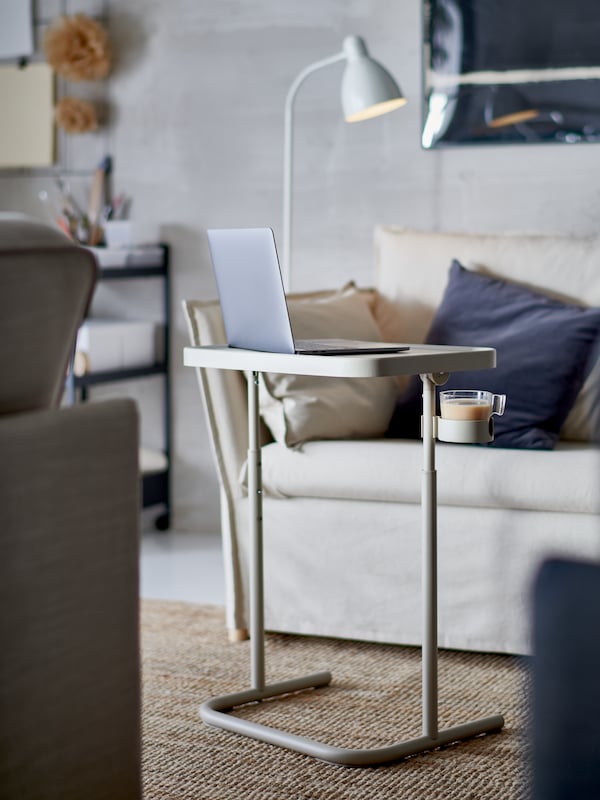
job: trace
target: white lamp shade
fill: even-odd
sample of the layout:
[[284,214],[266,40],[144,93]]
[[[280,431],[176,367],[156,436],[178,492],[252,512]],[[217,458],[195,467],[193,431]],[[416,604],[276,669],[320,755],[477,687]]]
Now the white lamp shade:
[[398,108],[405,104],[406,100],[397,84],[387,70],[369,56],[363,40],[358,37],[348,37],[344,43],[344,47],[348,59],[342,83],[342,104],[345,120],[351,122],[368,119]]

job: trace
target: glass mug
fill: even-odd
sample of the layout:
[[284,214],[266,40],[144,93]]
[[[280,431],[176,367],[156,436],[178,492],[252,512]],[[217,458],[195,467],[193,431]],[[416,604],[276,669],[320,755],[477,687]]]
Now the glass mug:
[[440,411],[442,419],[457,420],[467,420],[474,421],[489,420],[493,414],[502,415],[505,409],[506,395],[500,395],[482,390],[448,390],[440,392]]

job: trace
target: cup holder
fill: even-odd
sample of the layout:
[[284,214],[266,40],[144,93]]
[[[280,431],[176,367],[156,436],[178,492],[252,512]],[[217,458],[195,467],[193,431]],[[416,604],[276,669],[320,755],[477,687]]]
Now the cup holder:
[[494,422],[492,417],[486,420],[461,420],[445,419],[441,417],[435,417],[436,436],[439,440],[448,442],[463,443],[488,443],[494,440]]

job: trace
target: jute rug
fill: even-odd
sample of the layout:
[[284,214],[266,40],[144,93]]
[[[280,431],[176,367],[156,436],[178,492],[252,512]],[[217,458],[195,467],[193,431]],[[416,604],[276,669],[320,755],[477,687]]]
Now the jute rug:
[[[143,688],[143,776],[145,799],[174,798],[185,800],[380,800],[485,800],[523,800],[529,796],[528,751],[528,668],[527,659],[441,651],[439,662],[440,728],[501,712],[506,722],[502,732],[476,738],[386,766],[363,768],[336,766],[206,725],[199,719],[198,706],[209,697],[248,688],[249,680],[249,643],[229,644],[225,630],[223,609],[162,601],[144,601],[142,618]],[[420,735],[420,649],[281,635],[267,635],[267,679],[275,681],[329,668],[333,674],[332,686],[242,708],[236,713],[341,746],[373,747]]]

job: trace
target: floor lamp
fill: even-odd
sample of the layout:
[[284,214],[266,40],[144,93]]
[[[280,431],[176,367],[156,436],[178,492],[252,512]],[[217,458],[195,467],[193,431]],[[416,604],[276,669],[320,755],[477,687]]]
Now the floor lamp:
[[342,82],[341,99],[345,122],[361,121],[389,112],[407,103],[393,77],[377,62],[370,57],[363,39],[356,36],[350,36],[344,39],[342,51],[330,57],[313,63],[301,71],[292,84],[286,97],[284,123],[284,179],[283,202],[283,249],[282,270],[285,289],[289,292],[291,281],[291,237],[293,162],[293,123],[295,98],[298,90],[307,77],[315,71],[341,61],[347,62]]

